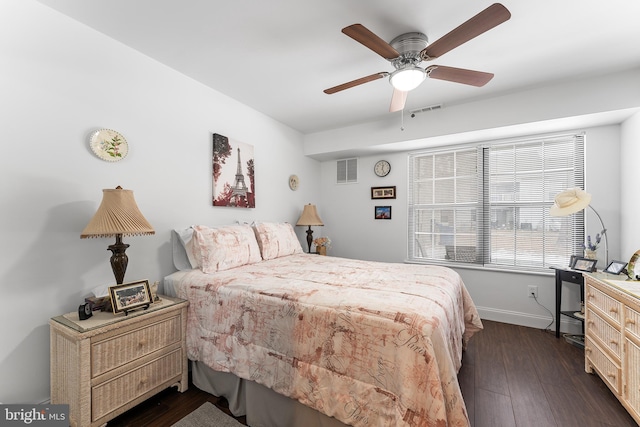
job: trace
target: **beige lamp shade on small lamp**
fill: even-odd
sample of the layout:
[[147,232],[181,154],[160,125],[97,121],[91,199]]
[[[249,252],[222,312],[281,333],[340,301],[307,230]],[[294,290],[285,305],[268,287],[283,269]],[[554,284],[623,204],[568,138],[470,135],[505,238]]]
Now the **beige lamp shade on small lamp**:
[[128,258],[125,252],[129,245],[122,243],[122,236],[153,235],[155,231],[140,211],[135,201],[132,190],[123,189],[119,186],[115,189],[104,189],[102,201],[96,213],[82,232],[80,238],[116,237],[116,244],[108,246],[108,250],[112,251],[111,264],[118,284],[122,284],[128,263]]
[[308,226],[307,233],[308,252],[310,253],[311,244],[313,240],[313,232],[310,226],[322,226],[324,225],[317,212],[316,206],[312,204],[308,204],[304,206],[303,211],[296,225],[299,226]]

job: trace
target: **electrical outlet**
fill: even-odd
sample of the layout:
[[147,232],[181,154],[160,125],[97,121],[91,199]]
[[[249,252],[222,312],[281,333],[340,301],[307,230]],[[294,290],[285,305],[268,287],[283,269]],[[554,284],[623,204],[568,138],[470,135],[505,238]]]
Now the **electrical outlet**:
[[528,287],[528,297],[533,298],[537,298],[538,296],[538,286],[530,285]]

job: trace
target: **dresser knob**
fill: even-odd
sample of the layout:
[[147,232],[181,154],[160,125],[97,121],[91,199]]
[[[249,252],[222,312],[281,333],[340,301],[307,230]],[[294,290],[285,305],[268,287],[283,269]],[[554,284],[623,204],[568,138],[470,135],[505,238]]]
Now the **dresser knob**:
[[612,313],[618,313],[618,309],[615,307],[611,307],[609,311]]
[[617,345],[618,345],[618,341],[616,340],[612,340],[614,339],[610,340],[610,344]]
[[636,323],[634,319],[628,318],[625,321],[626,323],[631,325],[635,325],[635,323]]
[[617,378],[616,377],[616,374],[612,373],[608,373],[607,376],[613,379]]
[[147,377],[143,377],[142,379],[141,377],[140,383],[141,385],[145,385],[147,383],[148,379]]
[[147,340],[143,338],[143,339],[140,340],[138,346],[141,347],[145,346],[147,344]]

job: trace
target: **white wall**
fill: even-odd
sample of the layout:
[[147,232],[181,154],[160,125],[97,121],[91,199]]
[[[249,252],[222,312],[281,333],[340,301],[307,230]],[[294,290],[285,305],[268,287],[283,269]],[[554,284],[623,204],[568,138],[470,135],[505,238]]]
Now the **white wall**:
[[621,238],[622,260],[628,260],[634,252],[640,249],[640,227],[638,223],[640,208],[640,192],[638,188],[638,183],[640,180],[640,170],[639,166],[640,152],[640,113],[638,113],[623,123],[621,130],[621,181],[621,229],[624,230]]
[[[125,281],[141,279],[159,280],[172,271],[170,229],[198,223],[215,225],[250,220],[296,221],[305,203],[317,203],[319,164],[303,155],[301,134],[160,64],[32,0],[6,0],[0,3],[0,117],[2,134],[0,231],[4,240],[0,265],[2,296],[0,300],[2,346],[0,352],[0,403],[39,403],[49,398],[49,318],[75,310],[94,287],[115,282],[108,260],[110,239],[80,239],[80,233],[100,204],[103,189],[120,186],[133,190],[139,207],[155,229],[155,236],[127,238],[129,262]],[[257,208],[250,210],[211,207],[211,134],[215,132],[255,146]],[[129,157],[115,164],[101,161],[91,153],[86,139],[91,131],[105,127],[120,131],[130,143]],[[288,175],[298,173],[302,183],[297,193],[288,190]],[[304,242],[303,229],[299,229],[300,240]]]

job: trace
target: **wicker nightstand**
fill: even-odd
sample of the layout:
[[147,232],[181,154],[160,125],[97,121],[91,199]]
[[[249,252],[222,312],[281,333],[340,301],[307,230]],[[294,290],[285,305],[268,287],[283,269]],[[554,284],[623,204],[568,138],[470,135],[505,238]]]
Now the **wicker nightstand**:
[[51,387],[51,404],[70,404],[70,426],[92,426],[101,425],[164,389],[176,385],[181,393],[188,389],[188,375],[186,351],[186,321],[187,301],[161,296],[161,300],[151,305],[148,309],[131,312],[128,316],[97,311],[91,319],[80,321],[77,313],[70,313],[50,319]]

